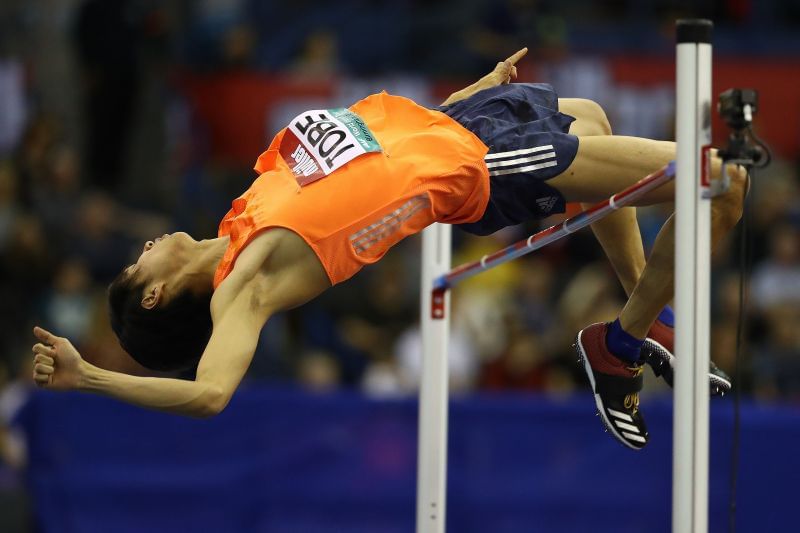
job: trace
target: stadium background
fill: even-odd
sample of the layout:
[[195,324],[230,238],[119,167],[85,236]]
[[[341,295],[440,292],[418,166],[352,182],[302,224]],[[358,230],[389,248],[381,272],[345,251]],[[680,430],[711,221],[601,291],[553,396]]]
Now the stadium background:
[[[757,130],[775,150],[775,163],[757,175],[751,196],[753,247],[746,347],[739,386],[745,398],[744,439],[753,455],[787,454],[796,445],[800,394],[800,92],[800,2],[775,0],[660,1],[412,0],[271,1],[5,0],[0,4],[0,479],[0,531],[62,531],[184,530],[166,520],[176,508],[189,514],[213,505],[195,486],[250,494],[250,506],[226,507],[232,531],[408,531],[413,521],[414,397],[419,378],[418,239],[405,240],[382,261],[312,303],[269,320],[240,400],[219,420],[204,426],[140,412],[101,399],[41,394],[30,389],[30,326],[38,322],[71,339],[90,362],[134,374],[143,371],[120,350],[107,324],[104,291],[111,278],[137,255],[143,241],[175,229],[210,238],[229,204],[253,179],[252,163],[276,131],[301,109],[347,105],[369,93],[385,89],[433,106],[523,45],[531,49],[520,68],[520,80],[551,82],[561,96],[592,98],[604,105],[615,133],[672,139],[674,100],[673,20],[689,15],[715,20],[714,94],[732,86],[754,86],[762,92]],[[641,458],[614,447],[593,416],[587,389],[570,349],[573,334],[583,325],[615,315],[624,297],[590,232],[585,232],[478,278],[455,290],[451,374],[455,435],[505,435],[506,443],[460,454],[459,439],[450,475],[452,531],[484,530],[477,524],[492,524],[503,531],[581,531],[581,524],[564,519],[595,486],[634,491],[639,479],[624,483],[618,471],[594,470],[587,456],[651,479],[649,488],[632,499],[658,517],[658,526],[637,526],[638,517],[615,529],[612,515],[594,515],[612,531],[655,531],[667,528],[667,504],[669,493],[669,394],[660,382],[649,379],[643,406],[652,407],[660,434]],[[738,293],[738,239],[733,235],[714,260],[712,358],[733,374]],[[719,456],[712,481],[712,526],[722,529],[728,488],[731,402],[714,402],[714,449]],[[509,243],[540,226],[533,224],[480,239],[456,232],[456,264]],[[757,499],[761,482],[776,486],[800,474],[797,463],[784,456],[780,470],[744,469],[741,493]],[[258,466],[253,479],[212,475],[209,465],[228,453],[238,455],[233,472]],[[639,210],[645,242],[651,244],[667,210]],[[370,523],[358,501],[392,507]],[[397,473],[386,493],[378,489],[386,469]],[[290,522],[280,509],[295,509],[308,521]],[[538,470],[556,456],[566,470]],[[160,475],[131,479],[131,467]],[[135,526],[111,520],[153,518]],[[217,428],[241,449],[208,429]]]

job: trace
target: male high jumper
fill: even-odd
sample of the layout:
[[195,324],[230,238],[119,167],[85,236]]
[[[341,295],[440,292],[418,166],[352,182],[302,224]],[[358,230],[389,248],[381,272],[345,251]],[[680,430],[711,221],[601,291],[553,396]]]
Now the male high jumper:
[[[44,389],[90,391],[149,408],[198,417],[215,415],[225,408],[251,362],[262,326],[276,312],[298,306],[380,259],[393,244],[435,222],[454,224],[471,233],[488,235],[504,227],[565,211],[566,202],[596,202],[622,190],[675,158],[675,143],[614,135],[602,108],[588,99],[559,99],[547,84],[516,84],[516,63],[528,50],[522,49],[472,85],[450,96],[439,109],[429,110],[408,99],[383,93],[370,96],[348,108],[302,112],[278,133],[254,166],[259,175],[222,220],[217,238],[198,241],[181,232],[148,241],[136,263],[125,268],[109,287],[111,324],[125,350],[143,366],[163,372],[196,368],[195,380],[131,376],[99,368],[84,361],[68,340],[37,327],[33,379]],[[664,224],[646,263],[634,208],[623,208],[592,226],[629,298],[615,322],[592,324],[578,333],[576,345],[595,394],[597,407],[612,436],[633,450],[645,447],[649,436],[639,406],[642,367],[646,361],[671,381],[673,334],[669,303],[673,295],[674,263],[673,217]],[[712,201],[712,235],[715,243],[739,221],[747,174],[736,166],[729,167],[730,191]],[[637,206],[674,201],[674,186],[671,182],[643,196]],[[712,391],[731,388],[726,376],[711,366]],[[713,159],[713,174],[720,175],[721,161]]]

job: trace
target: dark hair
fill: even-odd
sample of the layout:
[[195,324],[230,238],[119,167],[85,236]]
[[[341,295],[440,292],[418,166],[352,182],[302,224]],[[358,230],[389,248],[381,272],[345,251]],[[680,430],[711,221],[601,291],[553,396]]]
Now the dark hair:
[[145,284],[123,270],[108,287],[109,310],[111,326],[124,350],[143,366],[156,371],[175,371],[191,369],[197,364],[210,337],[212,326],[210,311],[211,292],[200,297],[187,290],[175,296],[168,302],[150,309],[142,308],[141,301]]

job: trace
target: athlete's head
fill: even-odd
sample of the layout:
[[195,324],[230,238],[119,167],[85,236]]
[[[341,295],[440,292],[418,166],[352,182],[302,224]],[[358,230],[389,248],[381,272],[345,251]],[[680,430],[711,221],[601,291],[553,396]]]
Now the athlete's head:
[[111,326],[118,337],[123,348],[139,363],[152,370],[169,371],[189,369],[197,363],[210,336],[211,328],[210,306],[211,290],[204,290],[189,266],[196,243],[187,233],[174,233],[146,242],[137,262],[125,268],[110,285],[108,291]]

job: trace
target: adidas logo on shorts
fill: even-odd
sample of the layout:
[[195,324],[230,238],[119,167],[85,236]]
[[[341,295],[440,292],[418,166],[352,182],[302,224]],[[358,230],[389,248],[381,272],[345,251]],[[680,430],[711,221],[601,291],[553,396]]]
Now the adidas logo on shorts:
[[548,197],[540,198],[536,200],[537,206],[545,213],[549,213],[554,206],[558,199],[556,196],[550,196]]

